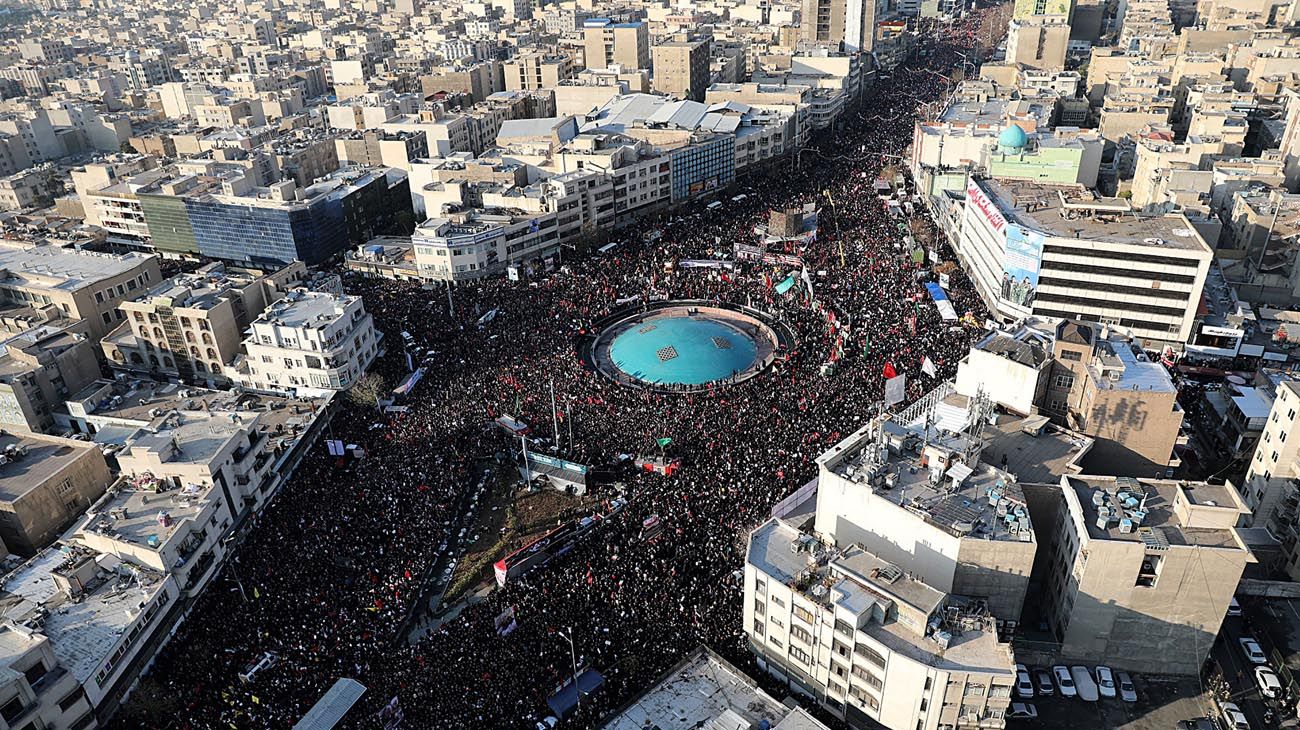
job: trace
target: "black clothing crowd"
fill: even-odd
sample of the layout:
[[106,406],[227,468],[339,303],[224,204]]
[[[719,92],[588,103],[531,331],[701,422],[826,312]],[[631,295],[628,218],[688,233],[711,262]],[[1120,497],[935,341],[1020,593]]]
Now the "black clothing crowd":
[[[702,642],[742,664],[746,659],[739,581],[747,532],[766,518],[773,504],[816,476],[815,457],[876,412],[888,369],[908,375],[910,400],[948,378],[980,330],[941,319],[919,280],[923,266],[902,243],[899,221],[930,236],[947,261],[953,254],[921,209],[910,219],[889,214],[873,183],[910,143],[919,105],[937,100],[952,86],[947,74],[973,46],[980,14],[926,33],[910,60],[869,87],[836,127],[815,135],[797,167],[789,160],[741,177],[720,210],[694,203],[616,233],[625,243],[611,253],[569,257],[558,272],[519,283],[496,278],[454,288],[454,317],[443,289],[375,279],[349,279],[388,337],[388,354],[374,365],[391,388],[409,373],[398,333],[408,331],[432,365],[396,415],[345,400],[331,425],[335,437],[367,448],[364,460],[332,458],[318,442],[195,606],[118,719],[125,727],[288,728],[340,677],[354,677],[369,688],[344,724],[357,727],[380,726],[379,712],[396,696],[407,728],[531,728],[549,713],[545,700],[571,674],[570,629],[578,664],[599,669],[607,683],[564,726],[590,727]],[[561,413],[564,454],[581,463],[607,464],[623,453],[651,453],[658,438],[671,438],[684,467],[671,477],[639,474],[627,485],[628,506],[562,556],[473,606],[412,646],[397,633],[442,542],[458,529],[452,504],[479,479],[485,459],[508,447],[491,416],[505,412],[550,433],[552,379]],[[574,343],[620,299],[640,295],[749,303],[784,319],[801,340],[789,358],[746,382],[691,395],[662,395],[613,383],[579,363]],[[800,252],[812,280],[778,296],[773,288],[792,268],[749,262],[730,271],[673,267],[680,260],[729,256],[734,242],[753,243],[752,230],[771,210],[812,202],[821,207],[820,234]],[[984,322],[983,308],[963,273],[954,272],[948,290],[956,309]],[[281,661],[246,685],[236,675],[265,651]],[[658,514],[664,531],[655,541],[639,540],[642,519]],[[518,628],[501,637],[493,620],[512,605]],[[835,373],[820,372],[838,352]],[[928,356],[938,377],[921,371]]]

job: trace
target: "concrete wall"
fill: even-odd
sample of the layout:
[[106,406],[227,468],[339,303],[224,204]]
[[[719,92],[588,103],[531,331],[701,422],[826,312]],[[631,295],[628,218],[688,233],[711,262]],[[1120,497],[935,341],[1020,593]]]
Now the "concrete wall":
[[972,539],[961,540],[958,566],[954,577],[953,592],[960,595],[986,597],[991,612],[1001,620],[1019,620],[1027,591],[1037,547],[1036,543],[1001,540]]

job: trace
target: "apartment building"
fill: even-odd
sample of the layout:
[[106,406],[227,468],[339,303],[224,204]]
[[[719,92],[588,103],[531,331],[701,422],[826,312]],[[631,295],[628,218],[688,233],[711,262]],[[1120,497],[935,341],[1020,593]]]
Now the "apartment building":
[[63,400],[96,380],[100,375],[94,342],[79,330],[85,325],[40,324],[7,340],[0,356],[0,427],[12,431],[39,433],[54,433],[57,429],[53,411]]
[[5,457],[0,465],[0,539],[9,551],[29,558],[49,545],[103,493],[111,481],[109,468],[97,445],[65,438],[38,434],[6,434],[0,435],[0,454]]
[[573,78],[575,72],[572,59],[568,55],[560,54],[549,54],[536,51],[519,55],[503,64],[503,71],[505,83],[505,90],[529,90],[552,89],[559,86],[560,82]]
[[991,310],[1003,321],[1014,321],[1032,315],[1062,319],[1077,318],[1100,323],[1153,344],[1167,343],[1180,347],[1191,339],[1213,251],[1183,214],[1137,215],[1125,200],[1100,197],[1081,186],[1050,185],[1027,181],[971,179],[967,184],[964,212],[956,252]]
[[11,727],[26,727],[20,723],[31,722],[51,730],[85,729],[97,727],[90,703],[75,676],[65,668],[47,637],[20,624],[8,622],[0,625],[0,665],[6,669],[5,677],[0,683],[0,714]]
[[430,280],[453,281],[477,278],[498,272],[517,263],[558,257],[560,246],[558,220],[555,212],[541,214],[518,210],[494,209],[456,213],[432,218],[419,225],[412,236],[417,267],[421,277]]
[[1207,658],[1244,568],[1255,560],[1235,528],[1239,518],[1250,512],[1231,485],[1082,475],[1061,477],[1062,503],[1047,551],[1049,571],[1042,598],[1047,602],[1046,620],[1061,644],[1062,661],[1100,664],[1141,673],[1199,675]]
[[607,18],[591,18],[583,22],[584,64],[587,69],[601,69],[618,66],[631,69],[651,69],[651,57],[649,33],[649,26],[643,22],[615,22]]
[[853,728],[885,727],[894,730],[1003,727],[1015,680],[1014,661],[1010,645],[999,640],[995,622],[982,602],[955,596],[927,584],[903,565],[893,564],[859,545],[827,546],[789,522],[772,518],[753,531],[749,538],[744,578],[744,632],[760,667]]
[[702,101],[710,82],[710,42],[706,39],[687,41],[677,41],[655,45],[652,50],[653,62],[653,88],[655,92],[683,99]]
[[88,335],[97,340],[123,320],[117,306],[136,292],[161,280],[157,257],[138,253],[109,254],[63,248],[43,240],[0,240],[0,270],[5,276],[0,279],[0,303],[19,306],[54,307],[66,318],[85,320]]
[[[160,284],[134,300],[122,303],[119,308],[127,315],[126,321],[100,342],[110,367],[118,370],[213,386],[230,384],[234,359],[241,354],[241,341],[248,326],[267,306],[281,295],[274,282],[260,271],[236,268],[217,263],[208,265],[192,274],[181,274]],[[303,271],[302,263],[295,267]]]
[[243,343],[246,356],[236,363],[235,380],[245,387],[261,391],[297,394],[318,394],[325,391],[346,389],[364,373],[379,353],[382,334],[378,332],[360,297],[296,289],[287,293],[285,298],[273,304],[251,323],[251,332]]

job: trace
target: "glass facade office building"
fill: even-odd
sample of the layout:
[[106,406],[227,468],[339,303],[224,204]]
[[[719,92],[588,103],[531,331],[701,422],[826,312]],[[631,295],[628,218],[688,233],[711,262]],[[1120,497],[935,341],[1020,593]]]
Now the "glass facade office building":
[[699,194],[728,186],[735,180],[735,138],[730,135],[719,135],[713,138],[672,151],[670,157],[673,202],[678,202]]
[[280,266],[298,259],[312,266],[385,232],[409,234],[413,215],[408,180],[400,171],[374,173],[305,200],[277,202],[233,196],[206,195],[201,197],[153,196],[142,205],[156,249],[174,253],[197,253],[211,258],[263,266]]

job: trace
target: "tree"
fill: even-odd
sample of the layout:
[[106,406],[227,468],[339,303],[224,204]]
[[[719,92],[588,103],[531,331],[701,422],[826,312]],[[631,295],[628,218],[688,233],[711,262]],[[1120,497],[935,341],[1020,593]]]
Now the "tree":
[[387,386],[382,376],[372,372],[363,375],[347,390],[347,398],[358,405],[378,408],[380,400],[387,390]]

